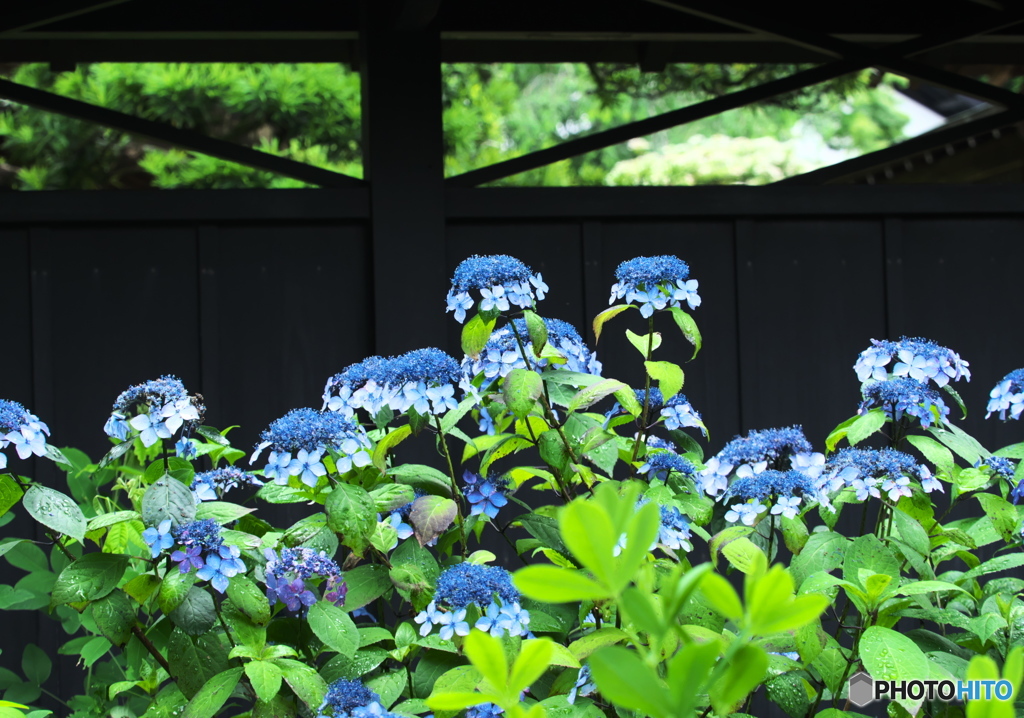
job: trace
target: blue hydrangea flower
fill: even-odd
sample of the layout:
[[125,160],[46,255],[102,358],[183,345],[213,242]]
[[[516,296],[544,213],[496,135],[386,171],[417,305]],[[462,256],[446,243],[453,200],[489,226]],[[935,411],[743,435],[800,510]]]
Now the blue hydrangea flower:
[[317,718],[397,718],[394,714],[387,712],[381,702],[380,696],[368,688],[360,681],[341,678],[331,683],[326,691],[324,701],[318,709]]
[[752,431],[745,437],[737,437],[727,443],[725,447],[705,463],[705,468],[698,476],[701,488],[709,496],[716,497],[729,487],[729,478],[734,475],[738,478],[744,478],[769,469],[779,471],[800,470],[801,464],[794,465],[794,457],[805,455],[801,460],[809,467],[817,463],[812,447],[799,425],[785,428]]
[[273,606],[278,601],[284,602],[289,610],[298,611],[304,606],[309,606],[316,602],[316,596],[312,591],[310,581],[323,581],[323,598],[339,606],[344,604],[347,588],[339,565],[323,551],[319,552],[303,547],[283,549],[278,553],[270,549],[263,551],[267,562],[264,568],[268,602]]
[[661,409],[660,413],[665,422],[666,429],[673,430],[689,427],[699,428],[706,438],[707,430],[700,415],[688,401],[684,394],[676,394]]
[[687,459],[671,451],[660,450],[648,454],[645,458],[645,463],[638,468],[638,474],[648,474],[648,479],[656,479],[667,481],[670,473],[674,471],[680,473],[687,478],[696,478],[697,468]]
[[958,354],[927,339],[902,337],[898,342],[871,340],[873,345],[860,354],[854,368],[860,381],[864,382],[870,378],[881,382],[889,378],[888,365],[893,362],[891,372],[894,377],[909,377],[921,382],[934,381],[938,387],[946,386],[951,380],[970,379],[969,364],[961,359]]
[[446,312],[454,312],[457,322],[464,323],[468,312],[475,304],[470,290],[478,290],[481,298],[479,307],[481,311],[499,310],[508,311],[513,305],[523,309],[533,308],[535,300],[543,300],[548,289],[540,273],[535,274],[523,262],[508,255],[475,255],[458,264],[452,279],[452,286],[446,298]]
[[493,718],[504,714],[504,709],[493,703],[483,703],[466,709],[466,718]]
[[20,403],[6,400],[0,400],[0,470],[7,467],[7,457],[1,452],[9,445],[14,445],[20,459],[26,459],[33,454],[44,457],[46,449],[46,437],[50,432],[49,427],[37,417],[26,410]]
[[225,546],[220,535],[220,527],[213,519],[203,519],[180,525],[171,529],[171,533],[180,548],[171,554],[171,559],[178,564],[180,573],[189,573],[193,567],[197,569],[197,577],[203,580],[210,580],[215,589],[222,593],[226,590],[229,578],[240,573],[244,573],[246,568],[240,557],[240,550],[237,546]]
[[944,424],[950,410],[945,404],[938,392],[917,379],[905,377],[867,383],[862,388],[863,401],[858,410],[859,415],[875,407],[881,407],[892,421],[899,421],[905,415],[919,419],[923,427],[928,428],[933,421]]
[[400,414],[413,409],[421,415],[441,415],[457,406],[454,389],[459,377],[459,365],[452,357],[436,348],[427,348],[409,352],[400,356],[391,358],[371,357],[346,369],[328,380],[324,393],[324,409],[341,413],[347,417],[352,417],[356,409],[364,409],[373,419],[385,406]]
[[724,517],[726,521],[732,523],[741,522],[747,526],[754,526],[757,521],[757,517],[768,509],[766,506],[761,504],[758,500],[753,499],[745,503],[741,503],[733,504],[727,512]]
[[171,532],[171,522],[169,518],[159,523],[158,527],[149,527],[142,532],[143,539],[150,548],[153,559],[157,558],[163,551],[172,547],[174,543],[174,539]]
[[999,418],[1005,420],[1008,409],[1012,419],[1019,419],[1024,409],[1024,369],[1017,369],[1008,374],[991,390],[987,410],[986,419],[994,412],[999,412]]
[[474,515],[483,513],[492,519],[496,517],[499,509],[508,503],[505,492],[507,483],[501,479],[491,478],[484,479],[478,474],[466,470],[463,475],[464,487],[464,494],[471,506],[470,514]]
[[112,412],[103,429],[109,436],[127,441],[133,428],[145,446],[149,447],[164,439],[171,439],[180,429],[182,438],[187,439],[202,420],[205,408],[199,397],[188,395],[181,381],[174,376],[166,375],[157,379],[133,386],[120,394],[114,403]]
[[261,441],[250,459],[253,464],[265,448],[272,448],[264,474],[279,484],[287,484],[290,477],[297,476],[308,486],[316,486],[319,477],[327,472],[321,460],[329,447],[339,454],[335,461],[338,473],[345,473],[354,467],[362,467],[371,464],[370,443],[363,429],[339,413],[303,408],[293,410],[273,423],[261,435]]
[[615,273],[617,281],[612,287],[609,305],[624,297],[626,303],[637,302],[644,318],[652,316],[653,312],[668,307],[680,307],[684,302],[693,310],[701,304],[697,280],[689,278],[689,265],[671,254],[653,257],[638,257],[620,264]]
[[976,467],[986,466],[993,475],[1010,481],[1014,478],[1016,467],[1014,463],[1010,459],[994,456],[983,459],[979,459],[975,466]]
[[[790,518],[796,517],[801,501],[806,498],[811,501],[815,494],[815,488],[812,478],[802,472],[790,469],[786,471],[767,469],[759,471],[747,464],[737,471],[737,478],[731,484],[722,498],[723,502],[735,497],[741,499],[741,503],[732,507],[731,511],[726,513],[726,520],[732,522],[742,520],[749,525],[759,513],[769,507],[764,502],[772,503],[771,512],[774,516],[781,514]],[[756,512],[750,507],[758,507]]]
[[690,524],[686,518],[677,508],[661,505],[660,510],[661,522],[657,542],[664,547],[673,551],[692,551]]
[[468,563],[461,563],[444,570],[437,579],[433,601],[413,619],[421,626],[420,635],[428,635],[434,626],[442,626],[441,638],[450,638],[453,634],[468,635],[469,626],[465,619],[465,610],[471,605],[475,605],[483,614],[476,627],[489,631],[494,635],[506,631],[511,635],[522,635],[528,631],[529,613],[519,606],[520,594],[512,584],[510,574],[502,568]]
[[[891,449],[870,450],[866,449],[844,448],[830,458],[817,483],[821,495],[833,494],[847,487],[854,489],[858,500],[863,501],[871,497],[880,498],[883,491],[889,494],[891,500],[897,500],[901,496],[909,496],[911,481],[916,479],[926,493],[937,490],[943,491],[942,486],[925,466],[919,465],[911,455]],[[823,505],[832,506],[822,501]]]
[[197,572],[197,578],[210,581],[215,590],[223,594],[227,588],[231,577],[245,572],[245,566],[240,557],[240,550],[237,546],[221,546],[217,553],[210,553],[205,557],[204,564]]
[[197,501],[203,501],[216,500],[228,491],[243,485],[250,485],[258,487],[264,486],[262,482],[254,475],[232,466],[221,468],[195,474],[191,487]]
[[191,547],[187,547],[183,550],[177,550],[171,553],[171,560],[178,564],[179,573],[189,573],[193,567],[199,569],[204,565],[202,557],[202,549],[196,545]]
[[567,696],[567,700],[569,704],[574,704],[577,697],[585,697],[594,694],[597,689],[596,684],[592,677],[589,665],[586,664],[581,667],[575,684]]

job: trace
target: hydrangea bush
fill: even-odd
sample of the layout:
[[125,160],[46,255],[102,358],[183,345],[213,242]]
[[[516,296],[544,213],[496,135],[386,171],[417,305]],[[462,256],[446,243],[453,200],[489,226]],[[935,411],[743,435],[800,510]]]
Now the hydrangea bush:
[[[676,256],[639,257],[623,263],[615,274],[609,307],[593,320],[594,342],[617,315],[637,309],[648,332],[625,332],[647,369],[642,388],[603,376],[603,366],[577,328],[539,312],[548,289],[541,275],[513,257],[469,257],[457,268],[445,303],[462,329],[461,360],[435,347],[365,359],[326,379],[321,408],[297,407],[266,427],[250,457],[204,421],[203,401],[170,375],[131,387],[116,398],[104,428],[114,447],[96,464],[80,451],[53,447],[48,425],[16,402],[0,403],[0,523],[22,509],[40,523],[48,539],[3,538],[0,555],[26,576],[0,592],[5,621],[19,620],[16,611],[43,611],[68,635],[59,650],[85,667],[82,692],[55,696],[47,683],[53,660],[33,644],[22,649],[22,674],[0,671],[0,717],[49,714],[32,706],[44,693],[73,718],[461,716],[675,717],[746,715],[757,699],[794,718],[856,716],[846,689],[857,671],[892,679],[1007,678],[1018,689],[1024,674],[1024,580],[1006,572],[1024,565],[1020,520],[1024,443],[991,452],[957,427],[950,409],[963,406],[953,386],[972,377],[960,355],[923,338],[874,341],[853,362],[863,401],[817,448],[801,426],[751,429],[706,456],[703,413],[686,398],[681,364],[654,356],[662,341],[655,322],[673,323],[698,353],[702,337],[690,312],[701,305],[698,282]],[[965,706],[903,696],[885,707],[889,716],[1014,716],[1012,703],[977,700]],[[1019,420],[1024,406],[1024,370],[1015,370],[992,389],[988,415]],[[31,456],[52,459],[68,477],[66,493],[19,472]],[[437,446],[436,466],[400,463],[395,451],[416,440]],[[296,504],[306,516],[286,528],[267,523],[265,504]],[[837,530],[841,514],[860,529],[850,537]]]

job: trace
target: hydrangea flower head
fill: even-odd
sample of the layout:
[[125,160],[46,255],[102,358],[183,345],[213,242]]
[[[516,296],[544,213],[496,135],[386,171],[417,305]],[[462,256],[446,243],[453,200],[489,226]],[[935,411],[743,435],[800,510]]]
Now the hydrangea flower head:
[[[180,429],[185,445],[194,430],[202,421],[205,409],[200,397],[188,395],[181,381],[174,376],[166,375],[157,379],[133,386],[121,393],[114,402],[113,410],[104,427],[106,434],[123,441],[128,439],[133,428],[145,446],[149,447],[163,439],[170,439]],[[186,451],[191,450],[183,445]]]
[[934,381],[938,387],[946,386],[951,380],[970,379],[969,364],[961,359],[958,354],[927,339],[903,337],[897,342],[872,340],[872,346],[860,354],[854,368],[861,382],[871,378],[882,382],[889,378],[889,366],[892,361],[891,372],[894,377],[909,377],[921,382]]
[[509,311],[512,305],[525,309],[533,307],[535,300],[543,300],[548,289],[539,273],[535,274],[522,261],[507,255],[475,255],[458,264],[452,279],[452,286],[447,295],[447,311],[453,312],[457,322],[464,323],[468,310],[472,309],[476,302],[470,292],[476,289],[480,295],[479,307],[481,311]]
[[661,522],[657,542],[663,546],[674,551],[683,550],[688,551],[692,550],[690,525],[688,521],[678,508],[663,505],[659,507]]
[[37,417],[26,410],[20,403],[6,400],[0,400],[0,470],[7,467],[7,457],[1,452],[10,444],[14,445],[20,459],[25,459],[32,455],[41,456],[45,455],[46,439],[50,432],[49,427]]
[[701,489],[709,496],[725,496],[724,492],[730,485],[730,476],[737,480],[751,477],[767,470],[783,472],[794,470],[813,479],[819,472],[823,457],[815,453],[799,425],[790,427],[749,432],[747,436],[734,438],[713,457],[705,462],[705,468],[698,476]]
[[313,487],[326,472],[322,459],[329,447],[339,454],[335,462],[340,474],[349,471],[353,466],[362,467],[371,463],[370,443],[363,429],[339,413],[303,408],[293,410],[273,423],[261,433],[261,440],[249,462],[254,463],[265,448],[272,448],[263,474],[279,484],[287,484],[290,476],[298,476],[305,485]]
[[665,427],[669,430],[674,430],[689,427],[699,428],[703,434],[707,437],[707,430],[702,421],[701,414],[697,412],[684,394],[676,394],[661,408],[660,413],[665,422]]
[[311,589],[313,581],[322,581],[323,598],[340,607],[344,604],[347,588],[342,572],[337,563],[323,552],[317,552],[307,547],[283,548],[279,553],[269,549],[264,552],[267,562],[265,567],[266,595],[271,607],[280,600],[292,611],[298,611],[315,603],[317,598]]
[[388,712],[380,702],[380,696],[368,688],[360,681],[341,678],[336,680],[329,685],[323,702],[318,710],[317,718],[393,718],[394,714]]
[[324,409],[352,418],[355,409],[364,409],[372,418],[386,406],[400,414],[411,409],[422,415],[440,415],[457,406],[454,396],[455,385],[459,377],[459,364],[450,356],[437,348],[427,348],[412,351],[397,357],[385,358],[375,356],[351,366],[328,380],[324,393]]
[[222,495],[228,491],[243,485],[250,485],[258,487],[264,486],[262,482],[254,475],[232,466],[229,466],[195,474],[191,488],[198,501],[216,500]]
[[865,384],[862,389],[863,401],[858,410],[859,415],[875,407],[881,407],[892,421],[899,421],[905,415],[919,419],[923,427],[927,428],[935,421],[941,424],[945,422],[949,409],[937,391],[921,381],[906,376],[882,381],[873,381]]
[[815,497],[815,488],[812,478],[802,472],[795,470],[782,471],[770,469],[757,472],[751,470],[737,473],[738,478],[734,480],[723,497],[723,502],[735,496],[745,502],[732,507],[732,511],[728,512],[726,520],[731,521],[743,520],[750,516],[751,509],[742,507],[759,506],[754,516],[770,506],[771,515],[782,515],[788,518],[794,518],[799,513],[801,501],[805,499],[810,500]]
[[883,492],[889,494],[890,499],[895,501],[901,496],[911,496],[910,484],[913,479],[919,481],[923,491],[929,493],[934,490],[943,491],[941,485],[925,466],[917,464],[913,456],[888,448],[875,450],[867,449],[843,448],[829,459],[817,483],[818,490],[824,494],[833,493],[847,487],[855,489],[858,500],[864,501],[871,497],[880,498]]
[[684,301],[692,310],[701,305],[701,298],[697,292],[698,280],[689,279],[689,265],[671,254],[652,257],[638,257],[621,263],[615,273],[617,281],[612,287],[609,304],[624,298],[626,303],[636,302],[640,307],[642,316],[651,317],[654,311],[672,307],[680,307]]
[[688,478],[696,478],[697,468],[687,459],[671,451],[660,450],[648,454],[645,458],[645,463],[638,468],[638,473],[647,474],[649,479],[659,479],[667,482],[670,472],[677,472]]
[[455,634],[465,636],[471,631],[466,616],[467,607],[476,606],[482,614],[475,626],[496,636],[507,634],[514,636],[526,634],[530,618],[529,612],[519,607],[520,594],[512,585],[510,573],[499,567],[466,563],[460,563],[443,571],[437,579],[434,600],[413,620],[421,625],[420,634],[426,636],[434,626],[441,626],[441,638],[449,639]]
[[575,684],[567,696],[567,702],[573,705],[577,696],[584,697],[594,694],[597,690],[596,684],[592,678],[590,669],[588,664],[584,664],[580,670]]
[[991,390],[987,410],[986,419],[994,412],[999,412],[999,418],[1005,420],[1008,410],[1012,419],[1019,419],[1024,409],[1024,369],[1017,369],[1008,374]]
[[[197,577],[202,580],[209,580],[214,588],[222,594],[226,589],[230,578],[246,570],[238,547],[225,545],[220,535],[220,526],[212,519],[202,519],[179,525],[171,529],[171,534],[180,548],[171,554],[171,559],[178,564],[180,573],[189,573],[193,567],[197,569]],[[165,522],[158,527],[157,541],[161,539],[161,534]],[[156,546],[151,546],[152,550],[156,552]]]
[[471,506],[470,515],[484,514],[494,520],[500,508],[508,504],[506,494],[507,482],[499,478],[490,477],[486,479],[466,469],[463,476],[464,486],[464,493]]

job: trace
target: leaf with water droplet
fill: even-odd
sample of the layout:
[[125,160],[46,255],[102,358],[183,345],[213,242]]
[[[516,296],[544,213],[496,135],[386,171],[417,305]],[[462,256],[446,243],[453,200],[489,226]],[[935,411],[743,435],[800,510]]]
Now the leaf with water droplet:
[[148,488],[142,498],[142,518],[146,526],[152,527],[157,526],[163,521],[169,519],[174,527],[194,520],[196,513],[195,500],[192,493],[185,484],[169,475],[165,475]]
[[[894,630],[878,626],[871,626],[862,635],[859,647],[862,661],[866,670],[876,680],[884,679],[901,681],[920,680],[928,675],[928,659],[922,651],[912,639]],[[895,700],[912,715],[916,714],[923,701],[905,698]]]
[[129,556],[118,554],[90,553],[80,558],[67,566],[60,574],[54,586],[51,596],[51,607],[67,603],[74,603],[99,599],[113,591],[126,570]]
[[28,512],[40,523],[58,533],[72,537],[84,543],[87,526],[86,518],[75,501],[63,493],[35,484],[26,493],[22,502]]

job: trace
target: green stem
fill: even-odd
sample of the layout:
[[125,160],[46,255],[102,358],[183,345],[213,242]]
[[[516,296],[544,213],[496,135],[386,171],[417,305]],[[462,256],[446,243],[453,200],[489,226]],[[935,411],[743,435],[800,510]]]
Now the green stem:
[[[638,458],[640,445],[646,441],[648,430],[648,418],[650,406],[650,400],[651,378],[645,363],[645,394],[641,417],[641,426],[640,437],[634,440],[634,445],[631,460],[631,464],[636,462]],[[645,356],[645,362],[651,361],[653,354],[654,322],[654,316],[648,317],[648,337],[647,350]],[[635,474],[635,467],[631,467],[631,471]]]
[[463,497],[461,492],[458,487],[453,464],[446,440],[446,436],[442,428],[440,418],[434,414],[434,422],[439,436],[442,453],[446,461],[452,489],[452,497],[456,504],[456,521],[460,534],[460,538],[463,548],[463,556],[468,552],[468,545],[463,517]]

